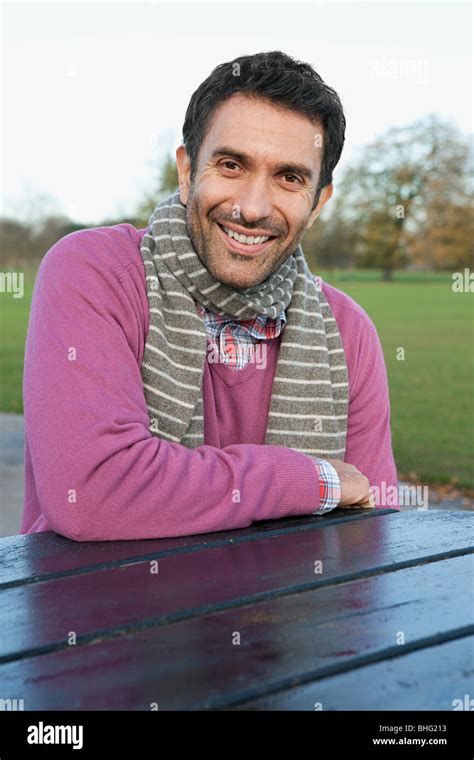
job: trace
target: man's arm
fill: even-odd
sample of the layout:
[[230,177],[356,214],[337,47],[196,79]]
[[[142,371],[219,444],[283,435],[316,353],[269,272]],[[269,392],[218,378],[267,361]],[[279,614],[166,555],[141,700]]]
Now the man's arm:
[[319,479],[311,457],[282,446],[239,444],[220,449],[204,445],[193,450],[151,435],[136,347],[140,328],[137,316],[137,286],[127,267],[119,267],[114,258],[115,251],[105,235],[92,230],[73,233],[55,244],[43,261],[36,280],[25,353],[24,384],[25,423],[37,494],[43,512],[52,530],[78,541],[156,538],[200,533],[246,527],[254,521],[315,512],[319,505]]

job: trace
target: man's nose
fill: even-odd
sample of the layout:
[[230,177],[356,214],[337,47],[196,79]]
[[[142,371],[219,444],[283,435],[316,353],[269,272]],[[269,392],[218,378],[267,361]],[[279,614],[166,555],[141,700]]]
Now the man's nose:
[[241,188],[236,204],[242,217],[249,223],[254,223],[271,217],[273,208],[271,189],[266,178],[250,178]]

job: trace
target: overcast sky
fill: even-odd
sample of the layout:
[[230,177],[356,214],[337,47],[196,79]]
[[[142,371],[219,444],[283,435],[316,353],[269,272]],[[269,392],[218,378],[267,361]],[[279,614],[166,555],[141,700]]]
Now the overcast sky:
[[158,2],[2,3],[2,132],[1,213],[21,216],[30,199],[41,193],[54,196],[58,209],[83,223],[100,223],[105,217],[130,214],[145,192],[153,187],[161,158],[179,144],[184,113],[191,94],[216,65],[242,54],[278,49],[312,64],[329,85],[339,91],[348,120],[347,141],[339,167],[348,162],[354,150],[391,126],[407,124],[430,112],[448,118],[464,132],[472,132],[471,67],[472,24],[470,3],[397,2],[263,3],[162,3]]

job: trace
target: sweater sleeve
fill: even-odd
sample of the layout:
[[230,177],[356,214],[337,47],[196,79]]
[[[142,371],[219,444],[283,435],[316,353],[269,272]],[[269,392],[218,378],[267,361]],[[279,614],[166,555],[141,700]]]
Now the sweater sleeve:
[[398,485],[396,468],[392,450],[390,420],[390,404],[387,375],[382,347],[375,326],[366,313],[359,307],[360,315],[352,314],[352,319],[360,320],[357,346],[351,346],[357,355],[357,362],[352,365],[350,380],[350,396],[345,461],[357,467],[369,480],[376,507],[383,508],[398,508]]
[[319,505],[319,478],[311,457],[289,448],[267,445],[239,444],[220,449],[206,445],[193,449],[155,437],[150,431],[137,350],[141,328],[137,312],[137,284],[130,273],[138,274],[134,264],[122,264],[111,242],[96,229],[72,233],[55,244],[43,259],[35,283],[26,345],[23,387],[26,434],[30,450],[36,492],[43,515],[52,530],[76,541],[139,539],[187,535],[246,527],[256,520],[274,519],[290,515],[311,514]]

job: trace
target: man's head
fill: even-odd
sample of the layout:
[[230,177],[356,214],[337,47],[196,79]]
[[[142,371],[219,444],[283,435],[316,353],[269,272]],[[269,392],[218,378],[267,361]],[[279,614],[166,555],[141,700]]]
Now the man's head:
[[253,287],[268,278],[297,248],[305,230],[311,226],[332,193],[332,172],[338,161],[344,144],[345,119],[339,97],[308,64],[301,63],[278,51],[241,57],[217,67],[193,94],[188,107],[183,128],[183,143],[176,152],[181,200],[187,207],[187,228],[195,250],[204,265],[216,279],[237,289]]

